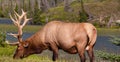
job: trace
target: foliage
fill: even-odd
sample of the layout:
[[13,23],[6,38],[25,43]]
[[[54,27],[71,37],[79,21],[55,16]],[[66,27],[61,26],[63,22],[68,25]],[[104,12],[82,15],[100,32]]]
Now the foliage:
[[97,56],[103,59],[104,60],[110,60],[112,62],[119,62],[120,60],[120,55],[111,53],[108,53],[104,51],[95,51],[97,52]]
[[12,55],[14,50],[15,50],[15,47],[11,46],[5,46],[7,47],[2,48],[4,47],[0,47],[0,56],[11,56]]
[[119,38],[115,36],[109,36],[111,37],[110,40],[112,43],[118,46],[120,46],[120,38]]
[[4,17],[4,15],[1,9],[0,11],[0,17]]
[[79,15],[80,15],[80,19],[79,22],[86,22],[88,18],[88,16],[86,12],[80,12]]
[[83,0],[81,0],[81,11],[79,11],[79,14],[80,18],[79,22],[86,22],[88,18],[88,14],[86,12],[84,8],[84,4]]
[[[84,3],[84,10],[87,12],[84,12],[82,8],[83,6],[81,6],[81,3],[76,0],[73,1],[71,0],[71,5],[70,6],[71,7],[71,11],[70,12],[66,12],[64,11],[64,4],[62,0],[61,2],[57,2],[58,5],[56,7],[51,7],[48,12],[44,11],[43,12],[41,11],[40,2],[39,0],[34,0],[34,2],[33,2],[33,0],[26,0],[26,1],[23,1],[23,0],[19,1],[21,4],[14,5],[14,2],[16,4],[17,2],[13,0],[10,1],[6,1],[7,2],[6,5],[3,5],[3,4],[5,4],[4,0],[1,1],[1,5],[3,5],[3,6],[1,6],[1,9],[0,9],[0,17],[6,17],[7,18],[9,15],[8,14],[9,12],[14,12],[11,9],[15,9],[15,11],[18,11],[18,13],[21,13],[18,10],[20,10],[21,8],[24,9],[25,11],[28,11],[29,16],[28,17],[30,17],[33,18],[33,21],[31,22],[32,24],[44,24],[46,22],[45,19],[47,19],[47,16],[48,16],[48,19],[50,22],[51,20],[64,20],[68,22],[83,22],[83,21],[86,22],[88,17],[88,15],[92,15],[92,16],[94,19],[97,19],[99,16],[103,15],[103,16],[108,16],[108,15],[115,14],[116,15],[116,19],[119,19],[120,15],[119,15],[119,9],[120,9],[120,6],[118,2],[119,0],[114,1],[114,0],[98,0],[96,1],[96,0],[83,0],[83,3],[82,4]],[[11,2],[11,5],[7,3]],[[51,3],[50,1],[47,2]],[[97,26],[98,26],[97,24],[99,23],[96,23]],[[108,18],[105,19],[108,20]],[[11,1],[13,1],[12,3]],[[9,7],[8,5],[10,5]],[[114,7],[112,7],[113,5]],[[58,0],[55,0],[58,1]],[[81,1],[79,0],[79,1]],[[34,3],[32,4],[32,3]],[[39,2],[38,2],[39,1]],[[50,5],[51,6],[51,5]],[[112,7],[112,8],[111,7]],[[106,22],[107,23],[107,22]]]
[[79,20],[78,15],[79,14],[75,14],[75,11],[69,12],[64,11],[64,10],[63,6],[59,6],[61,7],[51,8],[49,11],[49,18],[50,22],[52,20],[60,20],[68,22],[77,22]]
[[30,14],[31,15],[32,13],[32,17],[33,19],[32,24],[41,25],[43,25],[45,23],[45,19],[44,21],[42,20],[46,18],[44,17],[42,17],[41,14],[43,13],[41,9],[38,8],[38,4],[37,0],[35,0],[35,4],[33,12],[31,9]]
[[6,32],[4,32],[0,31],[0,46],[5,47],[5,42],[6,36]]
[[41,20],[43,19],[41,16],[42,13],[40,9],[35,9],[33,15],[33,19],[32,24],[41,25],[42,25],[46,22]]

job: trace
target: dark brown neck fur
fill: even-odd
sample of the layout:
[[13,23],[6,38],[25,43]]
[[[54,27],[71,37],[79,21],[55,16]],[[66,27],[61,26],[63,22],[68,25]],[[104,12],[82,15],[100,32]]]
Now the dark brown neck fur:
[[43,50],[47,49],[48,48],[44,41],[44,32],[41,30],[39,31],[26,40],[27,43],[29,43],[29,49],[35,53],[38,53],[42,51]]

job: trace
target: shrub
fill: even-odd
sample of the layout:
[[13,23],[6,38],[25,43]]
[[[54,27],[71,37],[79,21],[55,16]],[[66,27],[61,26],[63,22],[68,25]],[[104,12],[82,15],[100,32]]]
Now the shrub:
[[120,46],[120,38],[119,38],[115,36],[109,36],[111,37],[110,40],[112,43],[118,46]]
[[32,15],[33,19],[32,24],[41,25],[42,25],[46,22],[42,20],[46,18],[41,16],[42,12],[40,9],[35,9],[34,12],[33,14],[32,12],[33,16]]
[[79,22],[86,22],[88,18],[88,14],[85,12],[80,12],[79,15],[80,15],[80,19]]
[[5,42],[6,36],[6,32],[4,32],[0,31],[0,46],[5,47]]
[[4,15],[1,9],[0,11],[0,17],[4,17]]
[[104,51],[97,51],[97,56],[103,59],[104,60],[110,60],[112,62],[119,62],[120,60],[120,55],[115,54],[111,53],[108,53]]

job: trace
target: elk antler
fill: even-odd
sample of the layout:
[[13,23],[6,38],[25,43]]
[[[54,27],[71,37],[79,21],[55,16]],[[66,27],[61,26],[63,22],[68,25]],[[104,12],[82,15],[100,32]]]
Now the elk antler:
[[6,40],[5,42],[10,45],[14,46],[19,44],[19,42],[9,43],[10,42]]
[[[14,19],[11,15],[10,13],[10,17],[12,21],[13,21],[14,25],[18,27],[18,33],[16,34],[9,33],[8,35],[11,35],[19,39],[17,40],[20,42],[22,42],[22,34],[23,34],[22,30],[23,28],[30,19],[27,19],[27,14],[26,16],[27,13],[22,10],[22,14],[20,15],[16,12],[14,10],[15,15],[14,13]],[[23,21],[22,22],[22,20],[23,20]]]

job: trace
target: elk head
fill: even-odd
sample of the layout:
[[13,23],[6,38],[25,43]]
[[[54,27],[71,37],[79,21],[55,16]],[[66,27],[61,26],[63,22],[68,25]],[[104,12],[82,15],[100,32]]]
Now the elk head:
[[17,48],[13,57],[14,58],[22,58],[27,56],[29,54],[26,54],[28,45],[30,45],[28,43],[22,40],[22,34],[23,34],[22,30],[23,28],[30,19],[27,19],[27,14],[26,16],[27,13],[22,10],[22,14],[20,15],[16,12],[14,10],[14,18],[13,18],[10,13],[10,17],[13,22],[16,27],[17,25],[18,31],[18,33],[16,34],[9,33],[9,35],[11,35],[18,39],[18,42],[14,43],[8,43],[7,41],[8,44],[13,45],[17,45]]

